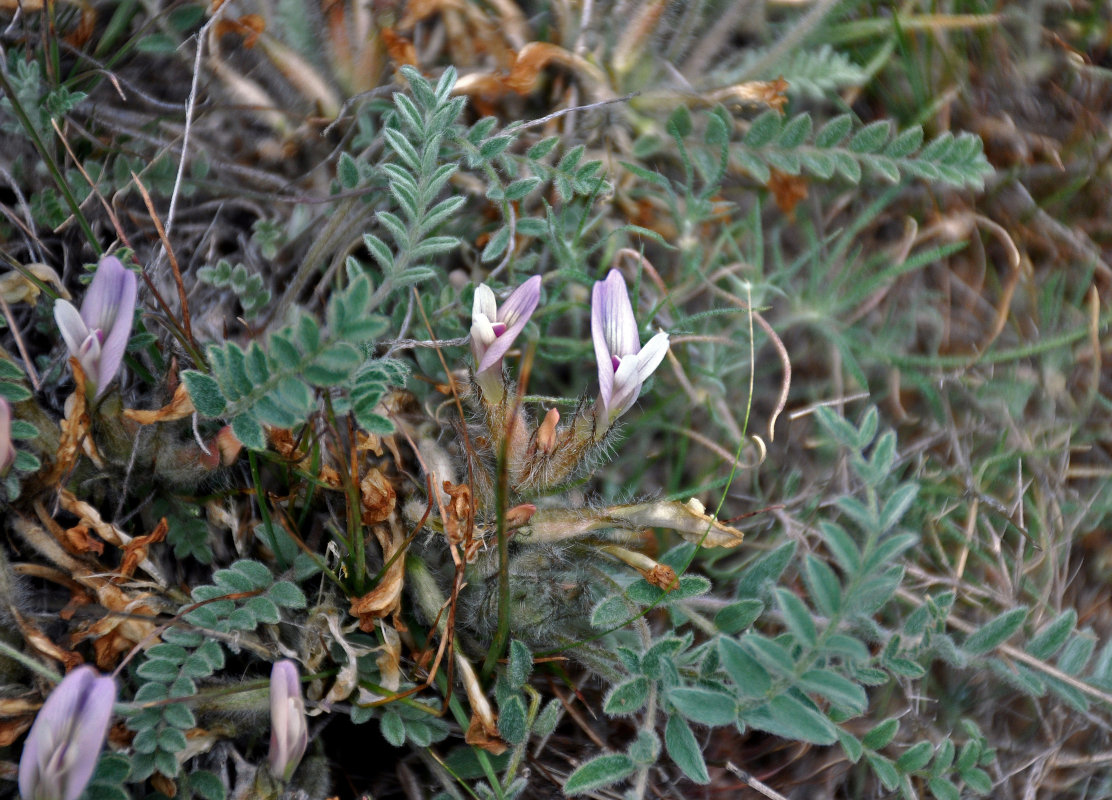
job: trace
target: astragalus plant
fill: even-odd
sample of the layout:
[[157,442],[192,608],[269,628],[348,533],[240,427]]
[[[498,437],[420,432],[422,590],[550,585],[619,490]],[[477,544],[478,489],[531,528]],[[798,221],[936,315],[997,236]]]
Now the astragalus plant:
[[[992,382],[989,367],[1043,354],[997,316],[983,349],[952,352],[975,318],[940,314],[938,298],[978,228],[1001,235],[974,212],[953,212],[995,178],[978,138],[924,117],[900,123],[852,103],[897,48],[870,49],[876,19],[838,21],[829,2],[767,12],[782,44],[740,49],[710,27],[716,4],[620,3],[600,17],[601,5],[464,3],[378,8],[338,3],[297,16],[301,4],[185,6],[167,15],[120,5],[106,29],[75,26],[62,51],[40,49],[33,20],[4,32],[2,125],[14,139],[1,176],[25,194],[3,240],[0,459],[6,536],[0,583],[10,621],[0,639],[9,740],[0,758],[21,762],[20,790],[32,796],[111,798],[539,797],[554,793],[640,798],[758,790],[769,796],[987,796],[1013,775],[999,727],[972,699],[1018,689],[1030,713],[1106,712],[1112,654],[1067,606],[1040,611],[1056,571],[1025,548],[987,533],[976,509],[990,509],[1046,553],[1054,511],[1036,498],[1003,508],[987,493],[1058,439],[1055,427],[984,435],[983,408],[1021,412],[1031,395]],[[1080,295],[1061,289],[1060,346],[1106,329],[1100,308],[1079,324]],[[137,91],[144,113],[122,102],[157,62],[178,79],[167,98]],[[83,722],[54,711],[67,696],[96,710]],[[1096,503],[1066,508],[1076,527],[1102,513]],[[941,22],[915,17],[913,33]]]

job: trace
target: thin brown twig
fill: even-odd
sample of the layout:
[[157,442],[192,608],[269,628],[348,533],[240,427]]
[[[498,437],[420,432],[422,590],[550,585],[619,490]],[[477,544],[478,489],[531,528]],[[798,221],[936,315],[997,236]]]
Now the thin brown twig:
[[197,350],[197,345],[193,337],[191,326],[191,317],[189,309],[187,296],[178,262],[161,221],[155,209],[149,194],[137,175],[132,171],[132,177],[143,199],[161,242],[167,254],[178,290],[181,307],[183,328],[185,335],[193,349]]

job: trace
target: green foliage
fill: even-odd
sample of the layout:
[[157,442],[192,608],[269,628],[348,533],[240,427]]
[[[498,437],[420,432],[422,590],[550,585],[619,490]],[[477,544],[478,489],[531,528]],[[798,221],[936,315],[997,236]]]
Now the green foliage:
[[[366,233],[363,238],[365,246],[391,286],[400,289],[427,281],[437,274],[434,260],[457,248],[460,242],[455,236],[435,234],[461,207],[465,200],[458,196],[436,201],[458,166],[442,159],[442,146],[453,124],[462,112],[464,99],[450,96],[457,75],[453,69],[446,70],[434,88],[412,67],[403,67],[402,72],[413,91],[413,98],[401,93],[394,94],[396,115],[383,130],[383,135],[394,160],[382,163],[380,167],[395,206],[401,211],[401,217],[389,210],[378,211],[375,218],[394,243],[393,249],[376,233]],[[342,160],[338,170],[342,188],[353,188],[362,180],[358,164]]]
[[815,132],[810,114],[804,113],[785,119],[777,111],[767,111],[753,121],[740,146],[731,150],[731,157],[760,183],[768,183],[771,168],[790,175],[809,174],[824,181],[838,176],[852,184],[859,183],[866,171],[893,184],[910,177],[961,187],[980,188],[992,169],[984,155],[980,138],[966,133],[955,136],[947,132],[925,144],[922,128],[915,126],[893,135],[891,122],[883,119],[855,129],[851,115],[836,116]]
[[241,262],[234,267],[225,259],[221,259],[215,267],[201,267],[197,273],[199,279],[218,288],[230,288],[239,299],[247,319],[254,319],[262,313],[271,299],[271,291],[265,287],[263,277],[258,274],[249,274],[247,269]]
[[[860,86],[867,79],[867,73],[847,56],[828,45],[823,45],[816,48],[801,48],[790,50],[783,58],[764,63],[770,48],[747,48],[736,65],[726,67],[721,77],[727,84],[739,80],[775,80],[782,77],[787,83],[789,94],[798,94],[814,99],[824,98],[833,92],[846,87]],[[753,67],[759,63],[763,65],[759,72],[753,72]]]
[[[308,604],[305,596],[295,584],[287,581],[276,581],[268,568],[258,561],[242,560],[213,573],[214,584],[194,587],[191,603],[181,608],[181,619],[188,627],[171,627],[162,633],[162,643],[148,649],[134,672],[143,682],[135,697],[135,702],[153,704],[127,717],[127,725],[134,733],[130,781],[143,781],[156,770],[169,777],[178,776],[180,768],[177,754],[186,747],[185,731],[197,726],[196,716],[185,701],[197,694],[197,684],[225,667],[225,644],[234,636],[254,631],[260,624],[274,624],[280,621],[282,609],[303,609]],[[206,779],[202,778],[198,782],[204,787]]]
[[370,282],[365,276],[357,276],[346,289],[335,292],[329,300],[326,317],[328,325],[326,331],[306,312],[295,310],[295,322],[268,335],[266,351],[255,341],[245,349],[233,342],[210,346],[207,351],[213,374],[185,370],[181,375],[198,411],[205,416],[228,418],[239,440],[252,449],[261,450],[267,447],[263,424],[288,429],[304,423],[316,409],[315,388],[349,388],[353,395],[357,422],[371,429],[383,429],[389,423],[369,409],[366,399],[381,382],[377,377],[391,372],[389,367],[381,367],[374,372],[375,381],[367,377],[369,369],[359,370],[366,360],[358,346],[372,340],[386,329],[386,320],[369,313],[371,295]]

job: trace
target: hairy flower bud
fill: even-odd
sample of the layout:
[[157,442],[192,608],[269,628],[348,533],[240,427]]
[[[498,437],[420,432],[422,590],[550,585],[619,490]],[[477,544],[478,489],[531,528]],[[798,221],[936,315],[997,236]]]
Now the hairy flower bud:
[[642,348],[635,319],[624,279],[618,270],[611,270],[604,281],[596,282],[592,294],[592,314],[591,319],[592,337],[597,360],[600,391],[596,412],[599,428],[604,431],[634,404],[645,381],[656,369],[668,351],[668,334],[663,332],[656,334]]
[[90,780],[106,738],[117,688],[112,678],[99,676],[91,666],[81,666],[69,673],[48,697],[39,712],[26,739],[19,767],[18,783],[22,800],[77,800]]
[[270,684],[271,738],[269,756],[269,765],[271,773],[275,778],[284,782],[289,781],[305,753],[308,742],[308,734],[304,703],[301,692],[298,668],[292,660],[281,660],[273,665]]
[[114,256],[104,256],[100,261],[93,279],[87,290],[80,312],[70,303],[64,300],[56,301],[54,311],[56,323],[71,355],[77,359],[86,374],[88,391],[99,397],[119,370],[130,335],[137,295],[137,278]]

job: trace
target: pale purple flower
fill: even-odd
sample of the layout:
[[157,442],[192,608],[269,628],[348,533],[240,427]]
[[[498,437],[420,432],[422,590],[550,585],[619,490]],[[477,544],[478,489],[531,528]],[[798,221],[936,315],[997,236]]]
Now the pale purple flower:
[[598,367],[601,412],[597,416],[604,429],[628,410],[636,400],[643,384],[659,365],[668,351],[668,333],[661,332],[652,337],[642,348],[636,323],[624,279],[619,271],[611,270],[604,281],[596,282],[593,288],[591,324],[593,341]]
[[281,660],[273,665],[270,684],[271,730],[269,761],[271,775],[287,783],[303,757],[308,743],[308,734],[304,703],[301,693],[298,668],[292,660]]
[[90,666],[81,666],[69,673],[47,698],[39,712],[25,741],[19,767],[18,782],[21,797],[25,800],[76,800],[82,794],[92,775],[105,741],[116,697],[116,687],[113,678],[101,676]]
[[101,257],[93,279],[87,290],[80,312],[71,303],[57,299],[54,310],[56,322],[71,355],[77,358],[86,375],[90,393],[99,397],[118,372],[131,331],[137,293],[137,278],[114,256]]
[[533,314],[540,298],[541,276],[532,277],[515,289],[499,307],[493,291],[485,283],[478,286],[474,295],[472,318],[471,339],[476,374],[482,374],[499,367],[502,359]]
[[0,398],[0,476],[5,476],[16,459],[16,452],[12,442],[11,429],[11,407],[4,398]]

